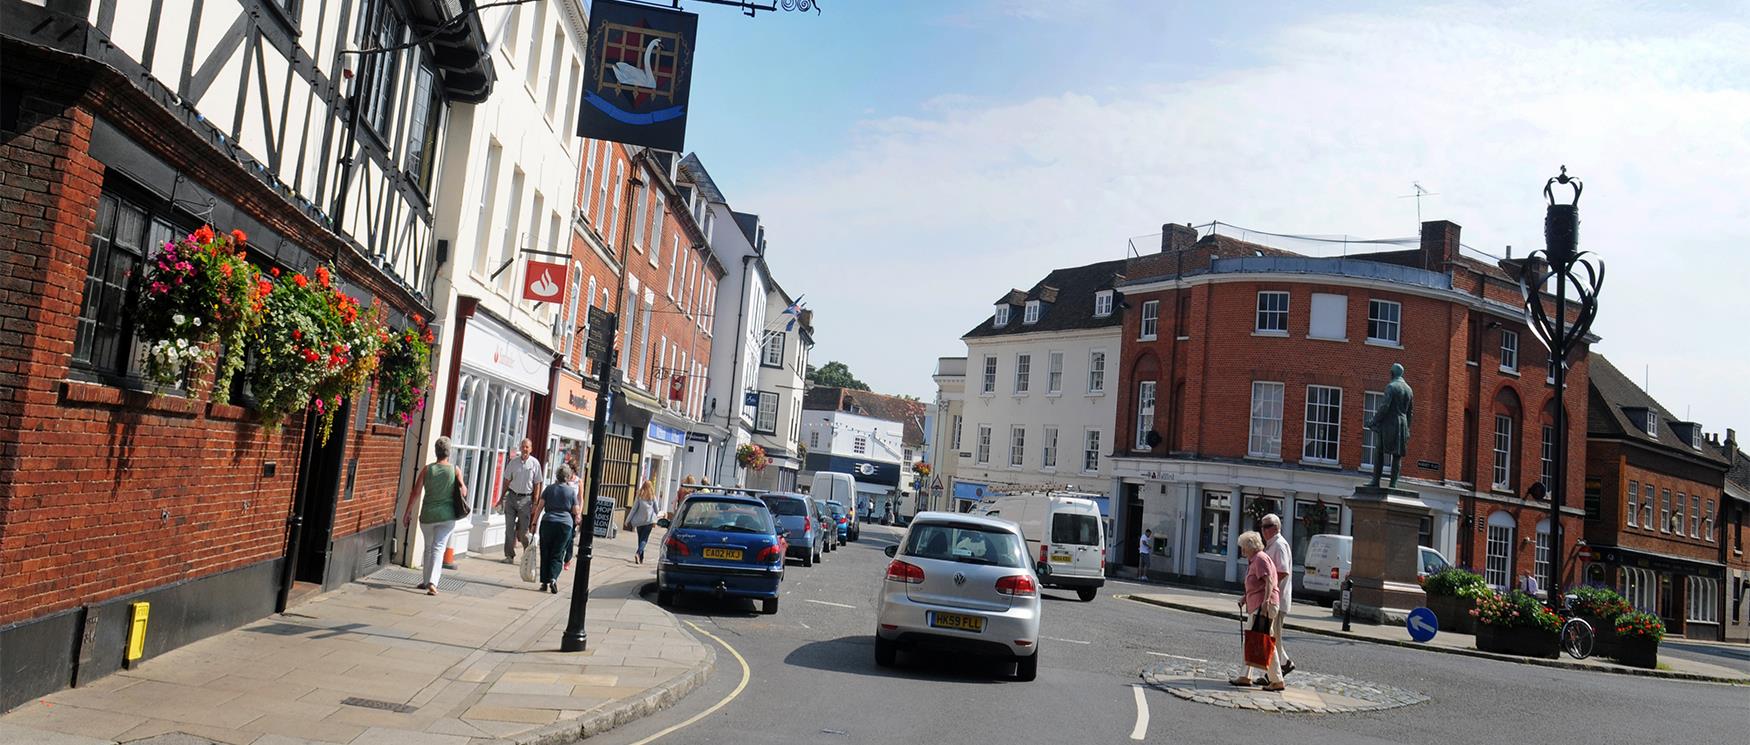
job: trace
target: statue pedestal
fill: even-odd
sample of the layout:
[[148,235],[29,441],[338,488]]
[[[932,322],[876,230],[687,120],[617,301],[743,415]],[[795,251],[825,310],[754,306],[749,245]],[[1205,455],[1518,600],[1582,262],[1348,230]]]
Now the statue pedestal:
[[1425,604],[1426,597],[1418,581],[1420,519],[1431,515],[1432,510],[1413,490],[1363,485],[1357,488],[1347,503],[1352,511],[1351,534],[1353,538],[1350,577],[1353,582],[1350,613],[1353,617],[1377,623],[1403,619],[1410,610]]

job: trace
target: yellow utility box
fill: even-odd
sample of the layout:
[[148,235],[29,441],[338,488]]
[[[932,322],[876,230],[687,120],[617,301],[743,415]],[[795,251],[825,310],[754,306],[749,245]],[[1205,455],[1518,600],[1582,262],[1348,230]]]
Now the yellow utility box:
[[150,606],[149,602],[138,602],[131,604],[131,616],[127,650],[124,664],[131,668],[135,662],[143,657]]

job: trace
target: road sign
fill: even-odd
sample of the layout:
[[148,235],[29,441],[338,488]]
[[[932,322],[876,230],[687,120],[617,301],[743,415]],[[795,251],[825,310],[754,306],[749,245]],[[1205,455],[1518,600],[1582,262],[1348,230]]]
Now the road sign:
[[608,325],[612,315],[604,310],[591,306],[588,310],[588,333],[586,341],[586,357],[597,360],[607,360],[610,353],[608,336],[609,332]]
[[1425,607],[1419,607],[1411,611],[1405,623],[1412,639],[1417,642],[1425,643],[1434,638],[1438,630],[1438,620],[1433,611]]

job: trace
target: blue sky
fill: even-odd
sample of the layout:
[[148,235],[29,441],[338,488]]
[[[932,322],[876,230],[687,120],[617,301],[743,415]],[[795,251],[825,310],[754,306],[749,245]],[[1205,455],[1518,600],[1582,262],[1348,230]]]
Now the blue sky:
[[775,276],[817,311],[816,363],[839,358],[879,390],[931,397],[934,358],[965,353],[958,336],[989,314],[989,301],[1011,286],[1026,288],[1051,269],[1123,256],[1127,238],[1157,233],[1162,222],[1225,222],[1278,232],[1397,237],[1416,231],[1412,180],[1440,194],[1422,203],[1425,217],[1459,222],[1467,244],[1493,252],[1541,243],[1541,183],[1563,162],[1588,181],[1581,240],[1610,263],[1598,347],[1624,371],[1646,372],[1654,395],[1681,417],[1688,411],[1709,430],[1750,429],[1750,395],[1738,379],[1750,357],[1743,342],[1722,344],[1721,328],[1744,325],[1750,168],[1750,30],[1743,5],[1611,3],[1519,4],[1248,3],[1234,4],[1059,0],[827,0],[824,12],[742,15],[732,8],[686,3],[701,19],[689,139],[735,208],[763,215]]

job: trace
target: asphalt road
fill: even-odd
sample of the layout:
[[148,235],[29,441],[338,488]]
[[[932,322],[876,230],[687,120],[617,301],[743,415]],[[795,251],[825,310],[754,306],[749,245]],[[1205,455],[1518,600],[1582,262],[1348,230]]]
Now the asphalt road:
[[[674,611],[724,643],[712,679],[674,708],[589,741],[614,745],[661,743],[1034,743],[1129,742],[1140,717],[1134,687],[1141,669],[1168,656],[1224,661],[1239,654],[1237,623],[1113,598],[1134,586],[1113,582],[1093,603],[1076,602],[1073,593],[1047,591],[1039,679],[1031,684],[1012,681],[1008,667],[963,658],[902,656],[898,669],[879,669],[873,662],[873,602],[887,560],[880,552],[900,535],[894,530],[867,525],[862,537],[810,569],[791,562],[778,615],[760,616],[748,602],[683,601]],[[1189,702],[1145,686],[1146,742],[1435,743],[1518,742],[1545,743],[1588,742],[1683,743],[1736,741],[1750,721],[1750,688],[1660,680],[1530,666],[1289,632],[1283,642],[1303,669],[1319,670],[1415,690],[1431,696],[1429,703],[1368,714],[1282,715],[1225,709]],[[736,653],[747,660],[746,684]]]

